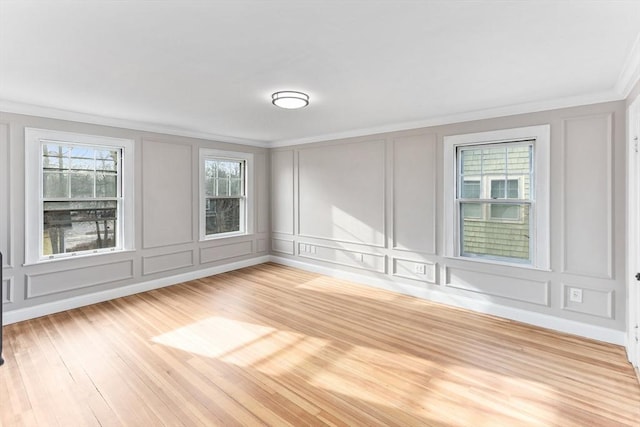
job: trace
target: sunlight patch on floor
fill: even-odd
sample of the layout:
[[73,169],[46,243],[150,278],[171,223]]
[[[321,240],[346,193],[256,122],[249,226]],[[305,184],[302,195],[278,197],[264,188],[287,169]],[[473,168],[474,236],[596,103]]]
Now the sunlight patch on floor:
[[294,369],[310,355],[320,351],[330,341],[312,337],[308,337],[303,334],[281,330],[248,322],[221,317],[214,316],[205,319],[152,338],[152,342],[209,358],[215,358],[221,361],[243,367],[250,367],[269,375],[280,375]]
[[538,382],[493,372],[489,369],[471,368],[429,360],[413,355],[364,346],[350,345],[243,321],[214,316],[152,338],[153,342],[244,368],[250,368],[272,377],[292,374],[305,378],[308,384],[316,388],[385,407],[400,409],[415,416],[443,422],[455,426],[473,426],[495,425],[496,420],[509,424],[541,425],[540,420],[552,423],[558,421],[552,409],[545,411],[545,402],[554,402],[558,397],[554,388]]
[[[553,410],[545,410],[545,402],[555,402],[559,395],[554,388],[538,382],[522,378],[508,376],[482,369],[464,367],[452,365],[441,375],[429,381],[429,392],[422,400],[424,409],[431,417],[435,417],[456,426],[493,426],[499,421],[508,425],[518,424],[535,425],[546,425],[558,422],[558,414]],[[512,390],[519,390],[515,394]]]
[[216,316],[208,318],[154,337],[150,340],[156,343],[179,349],[188,352],[211,358],[217,358],[275,332],[274,328],[264,326]]

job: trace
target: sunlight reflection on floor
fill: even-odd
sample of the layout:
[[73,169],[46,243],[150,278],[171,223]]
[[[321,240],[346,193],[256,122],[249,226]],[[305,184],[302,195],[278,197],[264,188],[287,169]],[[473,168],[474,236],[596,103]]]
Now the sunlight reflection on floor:
[[[340,343],[243,321],[214,316],[152,338],[152,342],[245,368],[250,368],[273,377],[291,374],[305,378],[309,386],[374,404],[402,410],[411,414],[445,422],[453,426],[482,425],[493,425],[497,422],[537,425],[542,421],[554,423],[557,415],[543,402],[553,402],[557,397],[555,390],[547,385],[521,378],[507,376],[481,369],[436,362],[411,355],[374,348]],[[510,390],[508,395],[500,390]]]

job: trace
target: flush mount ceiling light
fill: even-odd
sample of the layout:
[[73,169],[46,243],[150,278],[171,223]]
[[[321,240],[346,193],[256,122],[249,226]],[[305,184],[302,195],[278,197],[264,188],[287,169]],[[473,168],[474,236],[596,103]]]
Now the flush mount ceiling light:
[[305,93],[294,91],[280,91],[272,94],[272,103],[277,106],[282,108],[289,109],[296,109],[306,107],[309,103],[309,96]]

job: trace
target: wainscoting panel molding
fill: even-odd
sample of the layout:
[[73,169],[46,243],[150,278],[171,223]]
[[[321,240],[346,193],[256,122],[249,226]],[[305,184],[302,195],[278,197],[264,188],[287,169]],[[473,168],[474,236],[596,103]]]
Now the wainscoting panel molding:
[[4,304],[12,303],[14,300],[14,278],[11,276],[7,277],[3,277],[2,284],[0,291],[1,297],[1,302]]
[[219,261],[249,255],[253,252],[253,241],[244,241],[240,242],[209,247],[200,249],[200,260],[201,264]]
[[562,224],[563,236],[562,268],[565,273],[608,279],[613,278],[613,182],[612,159],[612,114],[596,115],[563,120],[563,154],[564,166],[562,170],[563,212]]
[[432,254],[436,254],[436,204],[432,202],[436,197],[437,167],[436,160],[437,142],[435,133],[397,138],[393,141],[393,249]]
[[446,267],[445,282],[446,286],[453,288],[520,301],[546,306],[549,306],[549,291],[550,283],[547,281],[537,281],[500,275],[483,273],[475,271],[471,271],[456,267]]
[[133,277],[133,260],[123,261],[105,264],[61,270],[47,273],[29,274],[26,277],[26,295],[27,299],[54,294],[80,288],[85,288],[108,283],[129,279]]
[[392,274],[395,276],[423,282],[431,283],[433,284],[437,283],[437,264],[419,260],[413,260],[393,257]]
[[272,251],[274,252],[292,255],[294,254],[294,241],[290,240],[271,238],[272,246]]
[[165,254],[143,257],[143,263],[142,274],[145,275],[174,270],[187,267],[193,266],[194,262],[193,258],[194,254],[193,250],[187,250],[174,253]]
[[386,256],[375,254],[348,250],[314,244],[299,243],[299,256],[305,258],[328,262],[334,264],[346,266],[382,273],[386,273]]
[[0,123],[0,235],[5,237],[0,239],[0,251],[3,255],[3,263],[2,268],[11,268],[13,265],[13,255],[12,251],[13,235],[13,229],[11,226],[10,204],[11,182],[10,184],[12,165],[11,167],[9,137],[9,125],[5,123]]
[[[566,283],[562,283],[562,309],[591,315],[611,319],[613,318],[614,308],[614,290],[601,290],[585,288],[574,284]],[[580,289],[582,296],[582,302],[571,301],[570,295],[571,289]]]

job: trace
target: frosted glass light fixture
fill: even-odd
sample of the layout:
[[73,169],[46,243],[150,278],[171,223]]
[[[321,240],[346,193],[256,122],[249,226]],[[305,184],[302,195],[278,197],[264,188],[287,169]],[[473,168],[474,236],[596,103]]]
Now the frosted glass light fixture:
[[280,91],[272,94],[272,103],[277,106],[282,108],[289,109],[296,109],[306,107],[309,103],[309,96],[305,93],[294,91]]

